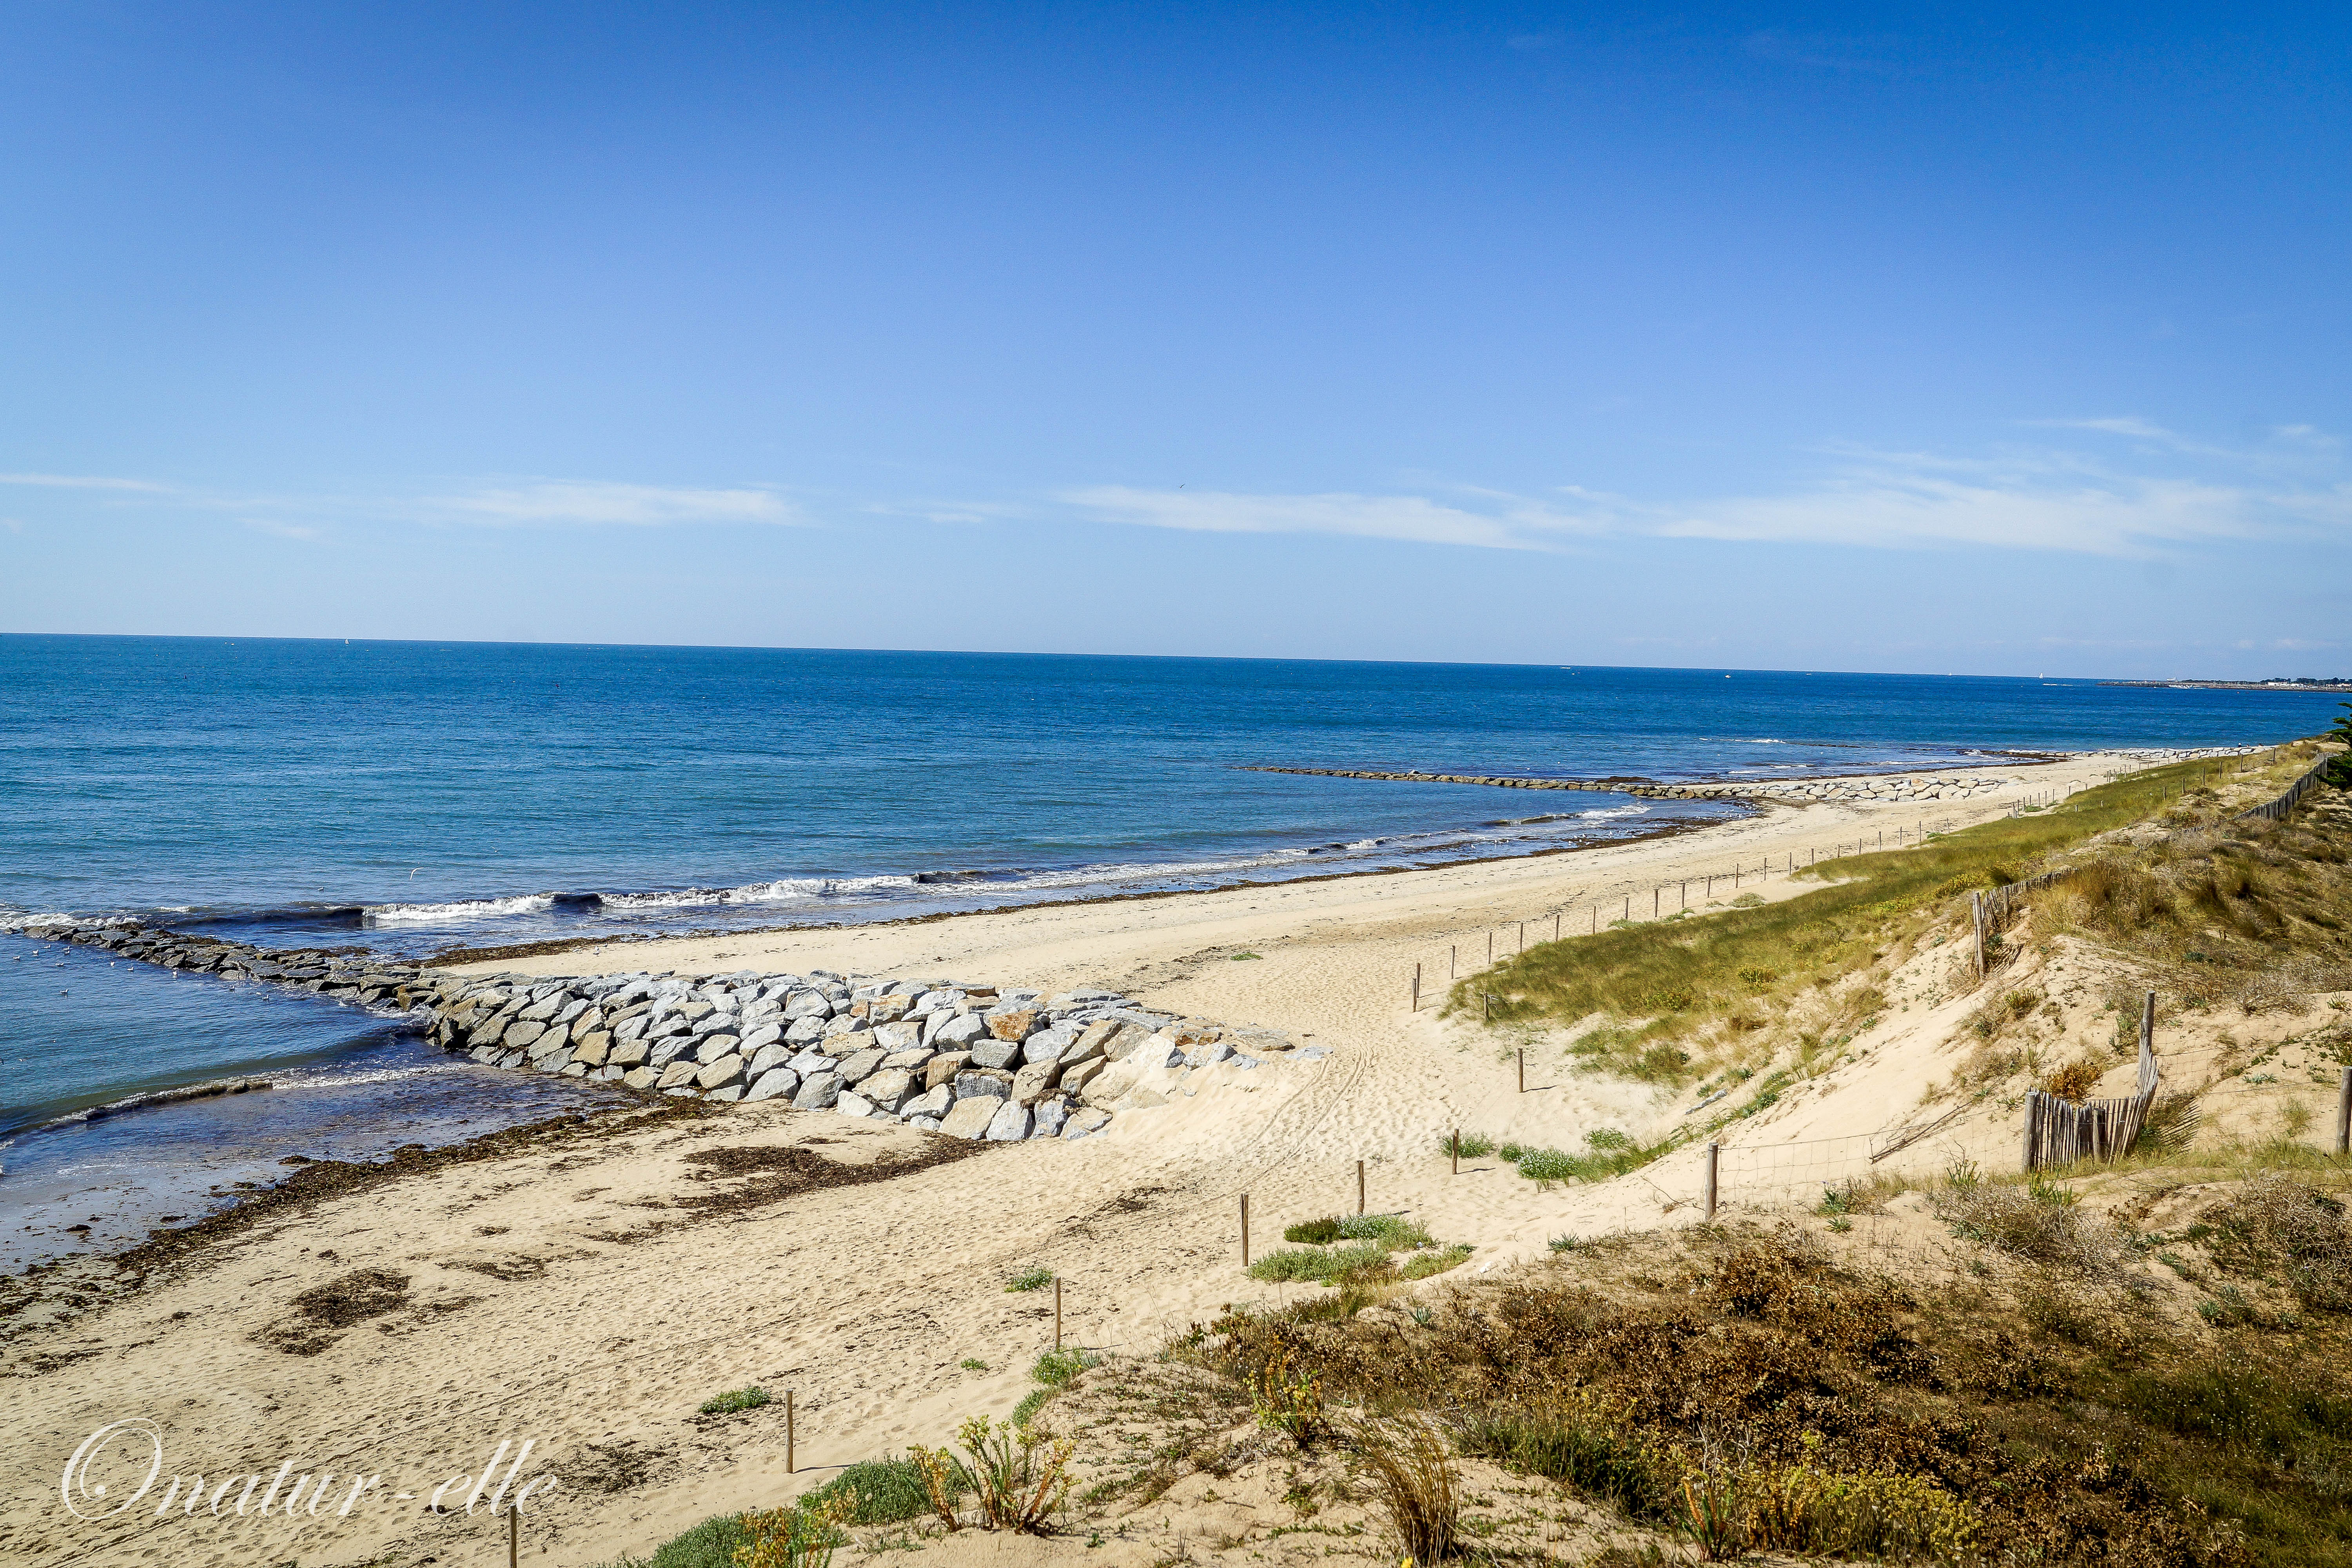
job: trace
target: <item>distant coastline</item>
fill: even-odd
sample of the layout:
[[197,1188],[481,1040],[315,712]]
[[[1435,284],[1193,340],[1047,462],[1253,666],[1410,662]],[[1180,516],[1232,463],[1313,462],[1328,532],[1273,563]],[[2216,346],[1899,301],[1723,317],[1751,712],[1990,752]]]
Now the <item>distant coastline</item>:
[[2099,686],[2151,689],[2237,690],[2264,690],[2295,692],[2352,692],[2352,678],[2297,678],[2256,681],[2180,679],[2162,680],[2107,680],[2097,682]]

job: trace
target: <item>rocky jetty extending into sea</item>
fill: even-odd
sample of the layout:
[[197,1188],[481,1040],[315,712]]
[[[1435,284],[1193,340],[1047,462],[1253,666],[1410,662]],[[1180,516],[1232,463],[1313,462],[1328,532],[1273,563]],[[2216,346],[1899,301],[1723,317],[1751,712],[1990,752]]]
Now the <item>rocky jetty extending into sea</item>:
[[2022,777],[1969,769],[1927,773],[1693,784],[1666,784],[1630,779],[1586,780],[1257,765],[1245,771],[1397,782],[1455,784],[1537,790],[1599,792],[1659,799],[1760,800],[1801,802],[1954,802],[1990,796],[2027,783]]
[[1155,1012],[1110,991],[1082,989],[1055,994],[944,980],[874,980],[816,970],[805,975],[744,971],[708,977],[645,973],[563,977],[446,974],[412,963],[310,951],[275,951],[121,923],[27,923],[26,936],[81,944],[170,968],[270,983],[411,1019],[432,1042],[486,1066],[593,1079],[628,1091],[730,1101],[783,1100],[794,1109],[899,1121],[946,1135],[1001,1142],[1083,1138],[1103,1131],[1116,1111],[1160,1106],[1219,1077],[1328,1054],[1277,1032]]

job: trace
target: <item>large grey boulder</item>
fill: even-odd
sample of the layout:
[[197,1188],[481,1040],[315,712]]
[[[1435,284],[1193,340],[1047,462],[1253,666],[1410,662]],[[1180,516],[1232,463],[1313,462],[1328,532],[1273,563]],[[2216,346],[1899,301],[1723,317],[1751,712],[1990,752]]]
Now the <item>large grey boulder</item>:
[[600,1031],[585,1034],[575,1044],[574,1059],[590,1067],[603,1065],[611,1048],[612,1038],[611,1034]]
[[1070,1048],[1062,1055],[1066,1066],[1104,1056],[1107,1045],[1124,1026],[1120,1021],[1105,1019],[1088,1024],[1079,1034]]
[[542,1023],[552,1020],[559,1010],[562,998],[559,994],[551,996],[523,1008],[520,1013],[520,1017],[523,1021]]
[[857,1093],[879,1110],[896,1115],[914,1092],[912,1075],[904,1069],[888,1068],[877,1071],[857,1082]]
[[922,1044],[920,1026],[910,1023],[888,1023],[878,1026],[874,1031],[875,1044],[878,1048],[893,1053],[919,1048]]
[[1111,1065],[1098,1056],[1074,1064],[1063,1066],[1057,1086],[1061,1090],[1073,1095],[1082,1092],[1087,1085]]
[[1004,1142],[1024,1141],[1030,1136],[1034,1119],[1029,1108],[1015,1101],[1008,1100],[1003,1102],[990,1121],[983,1136],[989,1141]]
[[792,1095],[798,1086],[799,1077],[790,1068],[774,1067],[756,1075],[745,1098],[753,1101]]
[[783,1030],[780,1024],[761,1023],[748,1027],[740,1037],[740,1047],[744,1052],[755,1054],[761,1049],[782,1040]]
[[518,1020],[507,1026],[501,1043],[509,1049],[526,1048],[546,1032],[546,1026],[542,1023],[528,1020]]
[[909,1120],[919,1117],[943,1118],[955,1102],[955,1096],[951,1086],[943,1084],[929,1089],[905,1103],[900,1109],[900,1114]]
[[1102,1043],[1104,1055],[1114,1062],[1123,1060],[1133,1054],[1152,1037],[1154,1031],[1139,1024],[1127,1022],[1119,1024]]
[[762,1046],[751,1055],[747,1070],[751,1077],[756,1077],[775,1068],[786,1065],[793,1054],[789,1047],[780,1041]]
[[1060,1136],[1068,1121],[1071,1110],[1069,1102],[1058,1098],[1049,1098],[1039,1102],[1034,1109],[1034,1123],[1031,1134],[1032,1138],[1052,1138]]
[[993,1068],[1009,1068],[1019,1064],[1021,1047],[1017,1043],[984,1038],[973,1047],[971,1053],[971,1060],[978,1066]]
[[665,1091],[691,1082],[698,1067],[689,1059],[673,1060],[662,1071],[654,1087]]
[[683,1020],[689,1026],[709,1016],[717,1010],[710,1003],[698,998],[682,1003],[674,1011],[675,1016]]
[[706,1090],[717,1089],[740,1081],[744,1075],[745,1064],[741,1057],[730,1054],[705,1065],[693,1076],[693,1082]]
[[825,1026],[823,1037],[829,1041],[837,1041],[845,1036],[865,1034],[871,1031],[866,1019],[850,1015],[842,1015],[832,1018]]
[[821,992],[812,989],[793,991],[787,998],[784,1008],[784,1016],[795,1020],[811,1016],[822,1018],[830,1017],[832,1011],[831,1003]]
[[822,1037],[829,1015],[807,1015],[795,1019],[785,1031],[784,1038],[790,1043],[803,1046],[814,1043]]
[[859,1094],[851,1090],[844,1090],[837,1098],[833,1109],[837,1114],[856,1118],[870,1118],[878,1114],[877,1108]]
[[648,1060],[654,1066],[666,1066],[683,1056],[690,1061],[694,1037],[688,1035],[664,1037],[653,1043]]
[[648,1090],[654,1088],[660,1075],[659,1071],[648,1066],[642,1066],[625,1072],[621,1080],[625,1086],[635,1089]]
[[984,1137],[999,1108],[1009,1102],[994,1098],[959,1100],[941,1120],[940,1131],[948,1135],[976,1141]]
[[607,1063],[626,1068],[643,1064],[647,1060],[650,1047],[647,1042],[641,1037],[617,1042],[607,1055]]
[[860,1049],[846,1057],[837,1069],[846,1084],[857,1084],[877,1069],[887,1053],[878,1048]]
[[931,1058],[932,1053],[925,1047],[918,1047],[910,1049],[894,1052],[884,1058],[882,1064],[883,1068],[903,1068],[912,1071],[921,1069]]
[[1019,1104],[1032,1106],[1055,1089],[1060,1070],[1058,1062],[1049,1059],[1025,1066],[1013,1077],[1010,1089],[1010,1098]]
[[970,1062],[969,1053],[949,1052],[934,1057],[926,1066],[926,1088],[932,1088],[950,1083]]
[[925,1043],[946,1049],[967,1048],[988,1035],[987,1026],[978,1014],[964,1014],[947,1017],[927,1034]]
[[738,1036],[722,1032],[699,1037],[693,1052],[697,1060],[706,1064],[716,1061],[726,1056],[740,1055]]
[[815,1072],[834,1070],[839,1065],[838,1058],[813,1047],[803,1050],[792,1058],[789,1064],[804,1078]]
[[1061,1136],[1066,1140],[1076,1140],[1094,1134],[1108,1125],[1111,1119],[1110,1112],[1098,1109],[1083,1109],[1073,1113],[1065,1126]]
[[829,1109],[835,1104],[843,1089],[843,1080],[837,1072],[821,1071],[806,1076],[793,1100],[793,1109],[806,1110]]
[[1057,1026],[1038,1032],[1023,1042],[1020,1058],[1024,1064],[1034,1064],[1044,1061],[1059,1060],[1074,1046],[1077,1037],[1076,1032],[1066,1027]]
[[975,1098],[1008,1098],[1011,1091],[1011,1075],[1001,1072],[979,1069],[968,1069],[957,1074],[952,1084],[959,1101]]

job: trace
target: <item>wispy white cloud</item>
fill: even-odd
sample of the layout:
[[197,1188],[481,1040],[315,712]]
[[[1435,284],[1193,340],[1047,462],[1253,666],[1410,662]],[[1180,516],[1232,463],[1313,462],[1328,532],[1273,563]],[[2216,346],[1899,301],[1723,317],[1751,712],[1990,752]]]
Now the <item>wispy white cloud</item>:
[[171,487],[149,481],[121,478],[28,473],[0,473],[0,483],[45,488],[171,493]]
[[1060,500],[1102,521],[1207,532],[1336,534],[1409,542],[1507,549],[1551,549],[1570,535],[1596,531],[1586,521],[1524,498],[1476,492],[1484,506],[1452,505],[1420,495],[1369,495],[1345,492],[1290,495],[1096,487],[1063,492]]
[[435,499],[432,505],[458,520],[493,525],[601,525],[662,526],[698,523],[790,523],[799,521],[795,509],[781,496],[765,489],[691,489],[598,481],[549,481],[488,488]]
[[[2199,468],[2190,474],[2126,471],[2095,455],[2051,447],[1980,458],[1830,448],[1815,476],[1780,492],[1725,496],[1684,503],[1643,502],[1566,486],[1538,498],[1469,487],[1417,487],[1437,492],[1270,494],[1099,487],[1065,491],[1057,500],[1096,521],[1203,531],[1331,534],[1483,548],[1548,551],[1609,535],[1753,542],[1814,543],[1877,549],[1983,548],[2126,556],[2189,541],[2244,538],[2296,528],[2352,526],[2352,486],[2284,482],[2280,467],[2249,447],[2227,450],[2228,463],[2138,465]],[[2205,458],[2210,451],[2146,421],[2118,418],[2066,422],[2064,427],[2167,443],[2172,456]],[[2293,426],[2273,434],[2318,458],[2333,456],[2328,436]]]

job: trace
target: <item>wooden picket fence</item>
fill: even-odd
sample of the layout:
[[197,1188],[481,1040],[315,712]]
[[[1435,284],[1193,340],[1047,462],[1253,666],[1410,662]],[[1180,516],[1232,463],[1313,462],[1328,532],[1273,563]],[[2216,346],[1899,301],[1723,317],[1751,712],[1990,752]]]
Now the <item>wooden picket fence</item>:
[[2276,799],[2239,813],[2240,818],[2257,818],[2276,821],[2284,819],[2298,802],[2323,784],[2323,774],[2341,759],[2340,753],[2325,754]]
[[2078,1105],[2035,1089],[2025,1097],[2024,1171],[2066,1167],[2087,1158],[2111,1162],[2127,1153],[2144,1128],[2161,1079],[2153,1050],[2154,991],[2145,995],[2136,1093],[2130,1096],[2086,1100]]

